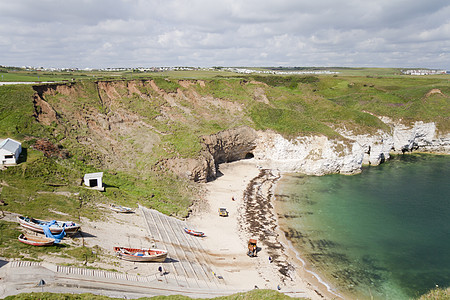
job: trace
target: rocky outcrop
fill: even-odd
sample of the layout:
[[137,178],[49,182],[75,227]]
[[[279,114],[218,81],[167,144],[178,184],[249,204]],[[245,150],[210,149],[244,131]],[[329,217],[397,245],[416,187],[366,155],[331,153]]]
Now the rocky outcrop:
[[177,158],[166,160],[160,163],[171,170],[177,175],[188,178],[195,181],[204,182],[217,178],[217,168],[219,164],[253,157],[253,150],[255,149],[258,136],[255,130],[245,126],[222,131],[215,134],[202,137],[202,148],[201,155],[195,159],[187,159]]
[[162,160],[157,163],[156,168],[162,170],[168,169],[178,176],[192,180],[198,182],[206,182],[211,179],[215,177],[216,171],[216,167],[213,160],[208,155],[204,155],[197,158],[175,158]]
[[204,152],[211,155],[216,165],[221,163],[239,160],[250,156],[253,157],[252,153],[256,146],[256,142],[258,135],[254,129],[247,127],[240,127],[227,130],[215,134],[202,137],[203,149]]
[[394,151],[402,153],[420,149],[425,151],[430,146],[437,143],[436,136],[436,127],[434,123],[416,122],[412,128],[408,128],[407,126],[399,124],[394,126],[393,133],[393,147]]
[[263,168],[277,169],[282,172],[297,172],[312,175],[322,175],[332,173],[340,173],[351,174],[360,172],[360,168],[363,160],[363,149],[355,143],[351,145],[343,141],[333,141],[324,136],[299,137],[293,140],[287,140],[277,133],[269,132],[260,132],[257,146],[254,152],[254,156],[258,163]]

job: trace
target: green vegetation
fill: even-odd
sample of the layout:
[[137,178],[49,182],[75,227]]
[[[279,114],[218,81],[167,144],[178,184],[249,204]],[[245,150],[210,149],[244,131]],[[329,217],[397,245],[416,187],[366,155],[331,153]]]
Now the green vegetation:
[[[41,293],[26,293],[4,298],[6,300],[36,299],[61,300],[97,300],[118,299],[116,298],[111,298],[106,296],[102,296],[90,294],[63,294]],[[293,298],[286,295],[273,290],[260,290],[256,289],[245,293],[239,293],[227,296],[217,297],[207,299],[222,300],[235,300],[239,299],[246,300],[252,300],[267,299],[276,300],[299,299],[303,298]],[[138,298],[144,300],[187,300],[194,299],[186,296],[176,295],[171,296],[161,296]],[[199,300],[206,299],[204,298],[194,298]]]
[[[403,119],[407,124],[418,120],[428,122],[434,121],[442,131],[447,131],[450,129],[448,119],[450,112],[450,86],[449,81],[431,77],[410,78],[401,76],[395,77],[367,78],[369,77],[330,77],[321,79],[317,84],[316,93],[344,108],[360,111],[368,111],[374,114],[382,116],[387,116],[393,119]],[[436,93],[427,94],[434,89]]]
[[297,88],[300,83],[307,84],[309,84],[314,83],[319,81],[319,78],[314,76],[275,76],[271,75],[269,76],[252,76],[253,79],[260,82],[263,82],[270,86],[277,87],[286,87],[292,89],[293,89]]
[[153,79],[158,87],[166,92],[170,93],[174,93],[178,91],[176,90],[181,87],[176,81],[166,78],[161,78],[157,77]]
[[240,78],[233,78],[223,78],[208,80],[204,87],[198,87],[197,90],[199,93],[205,96],[211,96],[222,99],[226,99],[229,101],[234,101],[246,103],[252,99],[252,95],[251,91],[246,86],[245,81]]
[[[102,218],[102,204],[114,203],[134,207],[139,203],[167,214],[183,217],[187,215],[190,205],[199,192],[194,184],[171,173],[165,164],[167,159],[197,158],[202,151],[201,136],[244,125],[259,129],[276,131],[288,138],[304,135],[324,135],[334,139],[345,140],[336,129],[344,129],[357,134],[391,130],[374,115],[385,116],[409,124],[415,121],[434,121],[441,132],[450,131],[450,84],[447,76],[414,77],[397,75],[399,70],[381,69],[334,68],[341,73],[334,75],[299,76],[245,75],[221,71],[178,71],[147,73],[126,71],[120,72],[48,72],[19,70],[12,68],[0,68],[3,81],[29,81],[44,80],[65,82],[51,85],[0,85],[0,138],[10,137],[21,141],[24,149],[20,164],[0,172],[1,192],[0,199],[6,203],[5,210],[44,219],[54,218],[55,213],[67,214],[67,218]],[[105,193],[88,190],[80,185],[84,173],[104,171]],[[54,147],[53,153],[44,154],[35,147],[39,141],[46,141]],[[13,229],[2,226],[1,235],[15,240],[17,232],[3,235]],[[148,81],[152,80],[159,88],[154,88]]]
[[34,134],[38,135],[43,134],[44,129],[34,122],[34,107],[32,102],[34,91],[30,86],[1,86],[0,91],[0,136],[13,136],[20,139]]

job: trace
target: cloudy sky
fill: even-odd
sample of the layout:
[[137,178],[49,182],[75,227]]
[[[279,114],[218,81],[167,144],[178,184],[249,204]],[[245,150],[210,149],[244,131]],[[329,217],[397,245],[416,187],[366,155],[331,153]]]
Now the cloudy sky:
[[380,67],[424,67],[450,70],[450,1],[444,0],[104,0],[0,0],[0,65],[11,66],[76,67],[82,68],[157,66],[331,66]]

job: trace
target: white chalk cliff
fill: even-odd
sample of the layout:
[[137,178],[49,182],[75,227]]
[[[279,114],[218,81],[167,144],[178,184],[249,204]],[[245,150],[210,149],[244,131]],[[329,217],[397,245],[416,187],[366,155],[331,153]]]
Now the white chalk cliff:
[[349,174],[355,174],[360,172],[363,165],[377,165],[389,158],[391,153],[402,153],[415,151],[437,153],[450,154],[450,134],[439,135],[434,123],[415,122],[412,126],[408,127],[398,122],[394,122],[387,118],[379,118],[391,127],[391,133],[380,131],[373,135],[353,135],[349,132],[339,131],[341,135],[349,140],[345,142],[333,140],[323,136],[299,137],[289,141],[279,134],[271,132],[258,132],[257,144],[253,152],[255,158],[261,167],[276,169],[282,172],[298,172],[310,175],[321,175],[334,173]]
[[450,134],[439,134],[434,123],[426,123],[419,121],[408,127],[400,122],[396,122],[384,117],[379,118],[390,127],[389,132],[380,130],[374,134],[356,135],[344,130],[335,129],[344,139],[334,140],[324,136],[304,136],[289,140],[277,133],[270,131],[258,131],[246,126],[230,129],[211,135],[202,137],[203,149],[200,157],[188,159],[178,158],[162,160],[157,164],[161,168],[168,168],[178,175],[196,181],[204,182],[216,178],[219,164],[247,158],[254,157],[260,167],[285,172],[296,172],[311,175],[321,175],[337,173],[344,174],[355,174],[360,173],[363,165],[378,165],[388,159],[392,153],[401,153],[417,151],[435,153],[450,154]]

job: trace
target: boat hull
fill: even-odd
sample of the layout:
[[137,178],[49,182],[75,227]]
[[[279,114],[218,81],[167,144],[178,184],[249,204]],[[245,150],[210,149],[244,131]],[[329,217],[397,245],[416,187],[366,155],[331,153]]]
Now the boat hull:
[[[60,234],[64,229],[66,233],[70,235],[75,233],[80,230],[80,225],[73,223],[75,222],[60,221],[56,221],[56,225],[50,226],[50,230],[52,234]],[[40,233],[45,233],[41,225],[47,223],[47,221],[40,220],[36,219],[19,216],[18,220],[21,226],[29,230]]]
[[114,247],[114,250],[119,257],[124,260],[136,262],[163,262],[166,258],[168,253],[167,250],[155,249],[140,249],[130,248],[118,247]]
[[199,237],[203,237],[204,235],[204,233],[202,232],[197,231],[186,228],[184,228],[184,231],[188,234]]
[[118,213],[131,213],[134,211],[131,208],[118,205],[111,204],[110,207],[111,210]]
[[21,234],[18,238],[20,242],[30,245],[37,246],[49,246],[54,244],[54,239],[44,237],[30,236],[32,235]]

